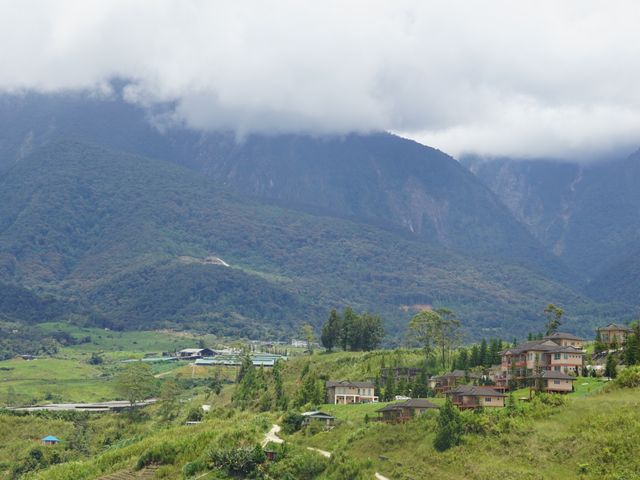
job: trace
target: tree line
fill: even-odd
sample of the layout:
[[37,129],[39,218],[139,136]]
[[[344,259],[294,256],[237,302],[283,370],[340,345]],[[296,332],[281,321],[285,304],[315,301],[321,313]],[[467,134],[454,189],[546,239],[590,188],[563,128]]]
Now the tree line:
[[368,351],[376,349],[380,344],[385,334],[382,322],[379,316],[366,313],[359,314],[349,307],[346,307],[341,315],[335,308],[331,311],[328,319],[322,327],[321,338],[322,344],[329,352],[338,347],[346,351]]

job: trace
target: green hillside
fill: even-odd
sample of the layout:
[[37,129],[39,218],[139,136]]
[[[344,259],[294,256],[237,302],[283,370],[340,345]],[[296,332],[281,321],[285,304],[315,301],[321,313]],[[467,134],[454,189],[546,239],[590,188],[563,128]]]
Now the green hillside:
[[[433,445],[439,414],[433,410],[402,424],[386,424],[374,421],[382,404],[354,405],[319,405],[320,409],[336,416],[336,427],[326,433],[314,425],[294,433],[280,432],[287,448],[269,445],[281,458],[273,463],[260,460],[257,469],[267,478],[289,478],[315,480],[372,479],[376,471],[389,478],[405,480],[427,478],[484,480],[498,476],[505,478],[557,479],[572,478],[617,480],[638,477],[640,465],[636,452],[640,429],[637,388],[626,388],[597,379],[580,379],[575,393],[565,395],[541,395],[528,402],[517,401],[506,409],[462,412],[462,443],[445,451],[437,451]],[[0,438],[0,478],[22,473],[20,478],[70,480],[135,477],[144,474],[152,478],[197,478],[222,480],[243,477],[216,465],[223,453],[230,464],[245,465],[241,449],[252,450],[264,437],[273,424],[286,425],[285,411],[241,410],[230,401],[237,385],[225,384],[220,394],[212,394],[206,386],[219,370],[205,367],[186,375],[190,368],[178,365],[155,380],[157,389],[176,380],[180,386],[173,397],[136,414],[117,414],[47,413],[27,415],[0,410],[0,429],[16,433]],[[292,357],[282,369],[285,393],[293,403],[309,371],[322,377],[364,379],[377,373],[382,365],[416,364],[423,354],[415,349],[361,353],[340,353]],[[114,373],[125,367],[111,364],[95,367],[84,365],[56,361],[23,362],[23,368],[14,361],[0,363],[0,367],[32,370],[31,388],[46,388],[46,383],[36,384],[35,379],[47,375],[72,393],[67,384],[83,376],[90,381],[100,369]],[[42,447],[37,440],[48,433],[61,437],[64,443],[54,447]],[[272,371],[258,369],[256,380],[269,379],[265,395],[272,395]],[[309,447],[331,452],[333,458],[327,459]],[[210,414],[199,414],[201,404],[211,404]],[[200,424],[187,426],[183,423],[190,418],[199,418]],[[112,383],[106,380],[99,394],[106,394]],[[19,372],[12,372],[11,382],[18,381]],[[443,405],[443,398],[432,398],[434,404]],[[65,351],[71,357],[76,347]],[[85,390],[94,389],[91,380]]]
[[[0,181],[0,202],[7,207],[0,211],[0,271],[3,279],[39,289],[81,305],[85,316],[95,324],[134,328],[189,322],[246,334],[251,323],[271,324],[282,331],[307,320],[318,326],[330,308],[346,306],[382,313],[390,333],[401,332],[415,305],[445,305],[455,309],[471,331],[486,329],[506,336],[539,329],[541,309],[549,302],[560,303],[568,312],[567,328],[586,332],[605,315],[620,315],[618,310],[597,306],[572,290],[523,268],[474,259],[375,227],[319,214],[311,215],[242,198],[179,166],[74,142],[60,142],[41,148],[11,167]],[[205,257],[218,256],[231,267],[204,264]]]

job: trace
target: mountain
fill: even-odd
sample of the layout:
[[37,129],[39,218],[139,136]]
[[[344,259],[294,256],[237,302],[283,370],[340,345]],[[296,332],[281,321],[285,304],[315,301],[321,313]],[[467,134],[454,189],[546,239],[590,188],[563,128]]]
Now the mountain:
[[513,216],[496,195],[459,163],[440,151],[385,133],[323,137],[295,135],[253,136],[238,140],[230,133],[199,133],[183,127],[166,125],[166,113],[162,107],[151,113],[124,102],[118,89],[116,95],[104,98],[81,94],[0,96],[0,168],[7,168],[38,147],[61,138],[76,140],[180,164],[240,193],[302,211],[339,217],[396,231],[435,245],[490,259],[497,259],[524,266],[538,273],[566,282],[571,281],[567,269],[543,248],[540,244]]
[[464,160],[473,173],[499,196],[516,217],[525,225],[534,236],[581,277],[583,284],[594,280],[618,264],[624,264],[635,257],[640,236],[640,190],[637,186],[640,179],[640,153],[635,153],[627,158],[600,162],[586,165],[546,160],[524,160],[502,159],[493,160],[473,159]]
[[469,256],[394,230],[318,212],[309,213],[247,198],[185,167],[95,145],[66,140],[45,142],[18,160],[7,162],[0,186],[0,281],[22,285],[80,306],[87,322],[115,328],[144,328],[173,325],[195,326],[220,333],[288,336],[305,320],[317,325],[324,320],[329,309],[349,306],[382,314],[390,334],[400,335],[410,315],[423,305],[448,306],[457,311],[470,331],[499,335],[522,335],[523,331],[540,329],[542,307],[549,302],[561,303],[568,310],[567,328],[587,333],[602,316],[620,317],[621,309],[596,304],[574,290],[520,265]]

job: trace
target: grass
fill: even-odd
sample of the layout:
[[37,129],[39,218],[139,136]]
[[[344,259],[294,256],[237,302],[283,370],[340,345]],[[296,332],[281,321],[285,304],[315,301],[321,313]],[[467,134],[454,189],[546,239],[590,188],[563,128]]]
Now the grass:
[[370,424],[350,425],[347,433],[336,426],[336,438],[332,438],[333,433],[315,435],[318,439],[307,439],[301,434],[296,434],[309,444],[319,442],[329,450],[342,452],[357,460],[371,462],[371,472],[378,471],[393,479],[437,478],[446,480],[460,478],[475,479],[564,479],[569,478],[618,479],[637,478],[640,473],[640,460],[634,452],[640,437],[640,416],[638,390],[616,390],[587,396],[568,398],[568,405],[554,409],[541,416],[515,419],[512,428],[500,434],[466,435],[463,444],[443,453],[436,452],[432,446],[435,427],[435,414],[428,414],[422,418],[400,425]]
[[26,404],[39,402],[44,400],[77,402],[88,401],[96,401],[113,399],[114,393],[110,383],[101,369],[73,359],[45,358],[31,361],[16,359],[0,362],[0,404],[9,403],[10,387],[14,390],[15,400],[10,403]]
[[[577,398],[593,394],[598,392],[605,386],[607,382],[599,378],[585,377],[577,377],[574,383],[574,391],[565,395],[569,398]],[[514,390],[512,393],[515,399],[525,398],[529,398],[530,392],[529,386],[521,389]]]

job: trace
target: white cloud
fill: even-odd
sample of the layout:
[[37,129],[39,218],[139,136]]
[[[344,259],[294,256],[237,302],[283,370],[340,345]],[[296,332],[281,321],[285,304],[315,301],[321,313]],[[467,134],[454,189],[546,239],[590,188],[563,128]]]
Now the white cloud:
[[486,154],[575,156],[592,155],[615,148],[638,145],[640,129],[640,6],[636,1],[595,2],[582,0],[560,1],[349,1],[242,1],[85,0],[56,2],[20,0],[0,2],[0,89],[53,91],[78,88],[101,89],[111,77],[126,77],[136,82],[126,90],[128,100],[143,103],[176,100],[176,118],[200,129],[234,129],[240,134],[251,132],[287,132],[336,133],[385,129],[400,132],[454,154],[469,152]]

